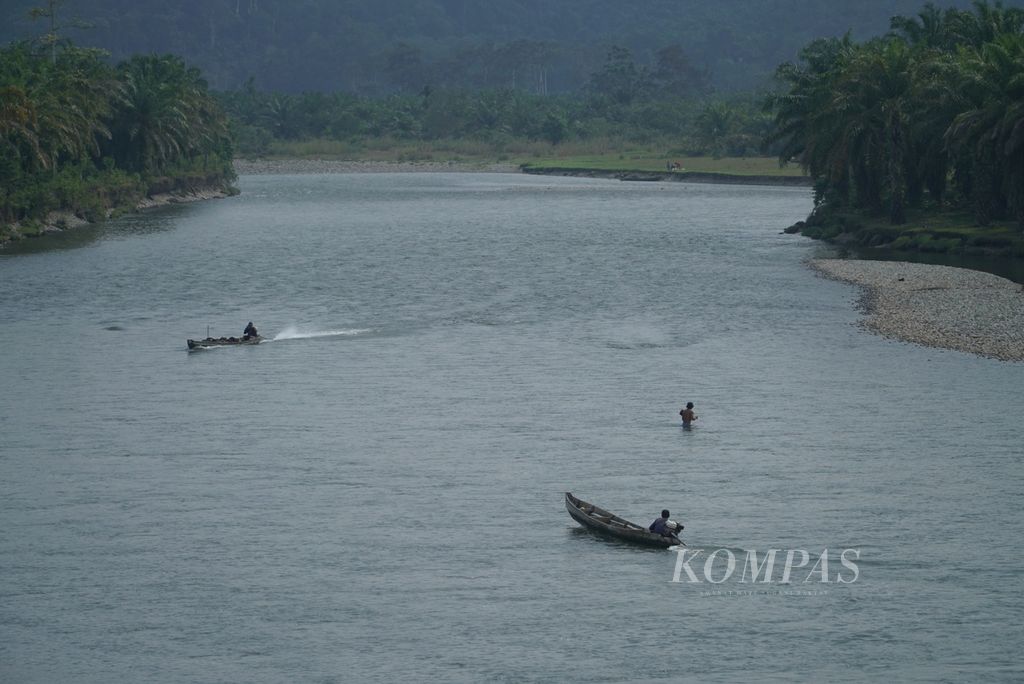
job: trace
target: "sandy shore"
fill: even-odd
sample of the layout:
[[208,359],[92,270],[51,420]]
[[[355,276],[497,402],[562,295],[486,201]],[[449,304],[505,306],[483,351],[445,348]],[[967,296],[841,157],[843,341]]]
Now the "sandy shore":
[[283,174],[373,173],[418,172],[467,172],[520,173],[519,166],[511,163],[469,162],[427,162],[347,161],[339,160],[300,159],[255,160],[235,159],[234,166],[236,173],[240,175]]
[[827,277],[859,285],[865,289],[864,307],[869,316],[862,324],[867,328],[887,337],[938,348],[951,349],[1009,361],[1024,361],[1024,287],[1006,279],[983,272],[943,266],[896,262],[826,259],[810,261],[811,267]]

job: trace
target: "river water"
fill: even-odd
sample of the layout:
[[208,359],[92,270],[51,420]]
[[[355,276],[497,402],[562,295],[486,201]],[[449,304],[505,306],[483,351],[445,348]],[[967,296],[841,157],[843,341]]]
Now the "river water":
[[[0,680],[12,682],[246,682],[823,680],[1000,681],[1023,677],[1024,599],[1019,541],[1024,534],[1024,366],[885,340],[858,329],[857,289],[820,278],[802,264],[819,246],[780,232],[810,209],[809,189],[637,183],[512,175],[426,174],[243,176],[238,197],[147,212],[2,253],[0,264]],[[678,568],[678,552],[630,547],[580,530],[563,509],[565,490],[645,525],[665,506],[683,523],[696,583]],[[772,550],[807,550],[811,561],[782,584],[779,569],[753,584],[704,561]],[[186,352],[185,338],[239,333],[250,319],[270,341],[255,347]],[[687,400],[696,403],[696,429],[681,431],[677,413]],[[827,573],[809,569],[831,553]]]

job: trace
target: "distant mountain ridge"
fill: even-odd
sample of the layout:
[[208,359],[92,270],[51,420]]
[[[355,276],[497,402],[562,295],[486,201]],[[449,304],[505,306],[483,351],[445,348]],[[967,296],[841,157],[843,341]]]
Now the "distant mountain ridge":
[[[136,53],[175,53],[202,69],[214,89],[236,89],[251,78],[256,88],[286,92],[343,90],[364,95],[442,87],[488,88],[505,87],[552,93],[580,90],[614,44],[628,49],[639,64],[653,65],[657,51],[677,44],[696,68],[704,69],[718,91],[745,90],[764,85],[778,63],[792,59],[809,40],[852,32],[856,39],[885,33],[892,15],[915,15],[925,4],[917,0],[863,0],[843,6],[819,0],[717,0],[646,0],[641,3],[615,0],[231,0],[68,0],[58,5],[58,23],[69,27],[61,33],[81,44],[105,48],[117,60]],[[37,36],[47,31],[43,23],[29,20],[30,9],[48,4],[43,0],[0,0],[0,42]],[[936,5],[968,7],[968,0],[945,1]],[[73,18],[93,25],[88,29],[71,28]],[[1007,0],[1003,6],[1024,6],[1024,0]]]

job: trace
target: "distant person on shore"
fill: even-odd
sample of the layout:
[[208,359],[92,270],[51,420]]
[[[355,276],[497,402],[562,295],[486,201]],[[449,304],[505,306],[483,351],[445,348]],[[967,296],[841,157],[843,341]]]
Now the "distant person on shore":
[[250,339],[254,338],[258,336],[258,331],[251,320],[247,325],[244,331],[243,335],[243,339]]
[[691,429],[692,424],[698,417],[693,410],[694,404],[691,402],[687,402],[686,407],[679,412],[682,420],[682,427],[687,430]]

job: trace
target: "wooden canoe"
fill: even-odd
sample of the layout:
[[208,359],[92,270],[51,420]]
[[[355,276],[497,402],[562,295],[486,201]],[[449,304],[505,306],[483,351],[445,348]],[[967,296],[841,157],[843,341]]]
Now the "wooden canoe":
[[225,337],[215,338],[209,337],[199,340],[187,339],[187,345],[189,350],[201,349],[224,346],[250,345],[259,344],[264,338],[260,335],[255,337]]
[[649,546],[666,547],[678,545],[682,542],[674,537],[668,537],[652,532],[646,527],[635,524],[601,508],[575,497],[571,492],[565,492],[565,507],[572,518],[585,527],[599,533],[619,539]]

